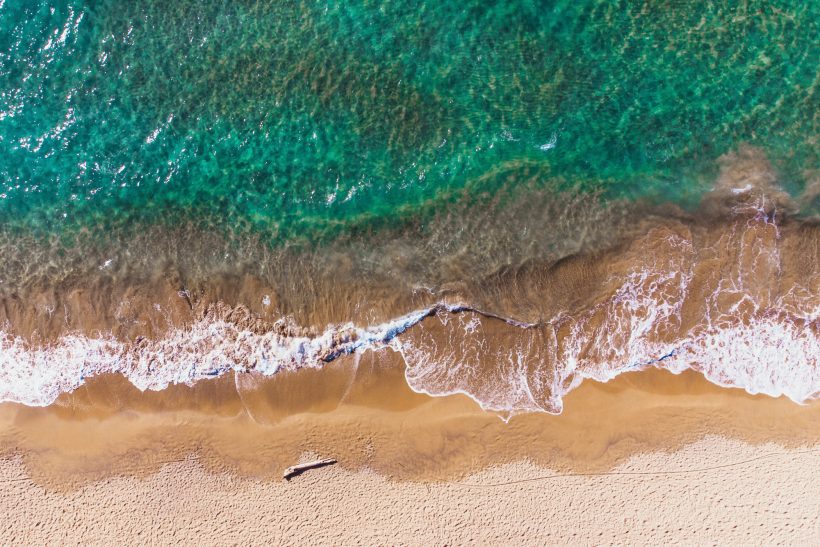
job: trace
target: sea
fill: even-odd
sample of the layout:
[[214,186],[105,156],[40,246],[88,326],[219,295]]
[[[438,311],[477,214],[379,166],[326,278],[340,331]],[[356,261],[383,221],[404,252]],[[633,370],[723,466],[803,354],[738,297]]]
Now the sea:
[[649,368],[696,371],[717,385],[808,403],[820,395],[820,3],[799,1],[401,0],[331,2],[275,0],[0,0],[0,401],[46,406],[99,373],[120,373],[142,390],[199,382],[223,375],[270,376],[280,371],[330,367],[339,356],[388,351],[402,356],[409,387],[432,396],[465,393],[486,410],[508,416],[523,412],[561,413],[565,395],[585,380],[601,382]]

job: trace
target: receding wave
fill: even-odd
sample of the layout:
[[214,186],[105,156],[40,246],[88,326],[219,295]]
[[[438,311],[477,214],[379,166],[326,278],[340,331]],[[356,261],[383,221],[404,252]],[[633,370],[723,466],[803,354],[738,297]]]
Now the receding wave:
[[[479,310],[465,302],[442,302],[373,326],[335,325],[315,335],[286,319],[266,324],[245,308],[211,304],[190,327],[171,330],[166,337],[125,342],[110,336],[64,335],[54,343],[36,346],[18,336],[6,334],[0,342],[0,399],[32,405],[48,405],[62,393],[78,388],[88,376],[108,372],[120,372],[138,388],[158,390],[175,383],[189,384],[232,371],[271,374],[284,370],[326,366],[340,355],[369,350],[398,351],[404,359],[410,388],[433,396],[466,393],[486,409],[508,414],[525,411],[561,412],[563,397],[585,379],[605,382],[620,374],[654,366],[678,373],[690,367],[714,383],[778,397],[784,395],[801,404],[820,394],[820,318],[816,274],[804,286],[794,283],[783,286],[781,250],[785,240],[778,227],[762,215],[739,220],[716,240],[724,247],[700,247],[684,226],[658,227],[616,254],[621,261],[606,264],[607,275],[587,307],[571,314],[564,310],[546,320],[530,323]],[[592,257],[575,268],[588,267]]]
[[[801,404],[820,395],[818,318],[796,320],[783,316],[765,315],[734,326],[704,327],[684,338],[665,342],[655,339],[659,322],[670,319],[667,313],[646,314],[645,301],[624,301],[621,291],[604,308],[619,307],[631,317],[612,315],[590,329],[598,309],[576,320],[564,318],[542,325],[528,325],[492,316],[464,306],[441,306],[419,311],[378,326],[362,328],[351,324],[333,327],[316,337],[301,336],[283,321],[268,332],[255,332],[216,314],[158,341],[140,340],[130,345],[109,337],[92,338],[81,335],[67,335],[48,347],[33,347],[21,338],[3,334],[0,344],[0,399],[36,406],[52,404],[61,393],[78,389],[89,376],[118,371],[141,390],[158,390],[177,383],[191,384],[232,371],[242,373],[253,371],[268,375],[284,370],[325,366],[340,355],[369,350],[397,350],[405,360],[407,381],[413,390],[435,396],[463,393],[474,399],[485,409],[510,414],[525,411],[562,412],[562,398],[585,378],[605,382],[620,374],[653,366],[679,373],[689,368],[699,371],[712,383],[776,397],[784,395]],[[222,310],[227,316],[236,310]]]

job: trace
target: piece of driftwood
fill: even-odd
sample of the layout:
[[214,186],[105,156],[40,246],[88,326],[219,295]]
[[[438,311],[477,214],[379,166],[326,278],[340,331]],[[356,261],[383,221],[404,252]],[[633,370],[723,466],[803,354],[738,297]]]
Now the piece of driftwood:
[[289,467],[284,471],[283,476],[284,480],[288,480],[303,473],[308,470],[323,467],[337,463],[337,459],[327,458],[294,465]]

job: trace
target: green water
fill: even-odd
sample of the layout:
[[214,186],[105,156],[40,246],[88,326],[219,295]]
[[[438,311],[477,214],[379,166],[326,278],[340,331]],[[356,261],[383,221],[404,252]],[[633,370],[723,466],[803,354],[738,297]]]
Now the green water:
[[781,174],[783,187],[796,196],[804,189],[807,170],[818,169],[818,78],[820,3],[802,2],[435,1],[321,2],[180,0],[47,2],[0,0],[0,223],[44,233],[196,218],[215,219],[223,229],[247,228],[279,243],[296,237],[321,238],[366,224],[408,221],[459,200],[481,199],[516,185],[603,191],[607,196],[675,202],[693,208],[714,179],[716,157],[746,142],[763,148]]

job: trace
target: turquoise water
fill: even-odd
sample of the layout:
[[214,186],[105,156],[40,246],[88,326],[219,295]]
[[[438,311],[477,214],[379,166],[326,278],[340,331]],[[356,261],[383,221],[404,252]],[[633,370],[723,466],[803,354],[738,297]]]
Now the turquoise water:
[[458,200],[484,199],[503,188],[542,186],[604,192],[606,196],[674,202],[693,208],[714,179],[716,157],[746,142],[763,148],[782,175],[781,185],[796,196],[804,189],[807,170],[818,169],[818,78],[820,3],[806,2],[435,1],[338,2],[225,1],[0,1],[0,223],[46,234],[86,227],[101,232],[110,226],[207,218],[225,230],[246,229],[259,232],[275,244],[295,238],[321,238],[368,224],[406,222]]

